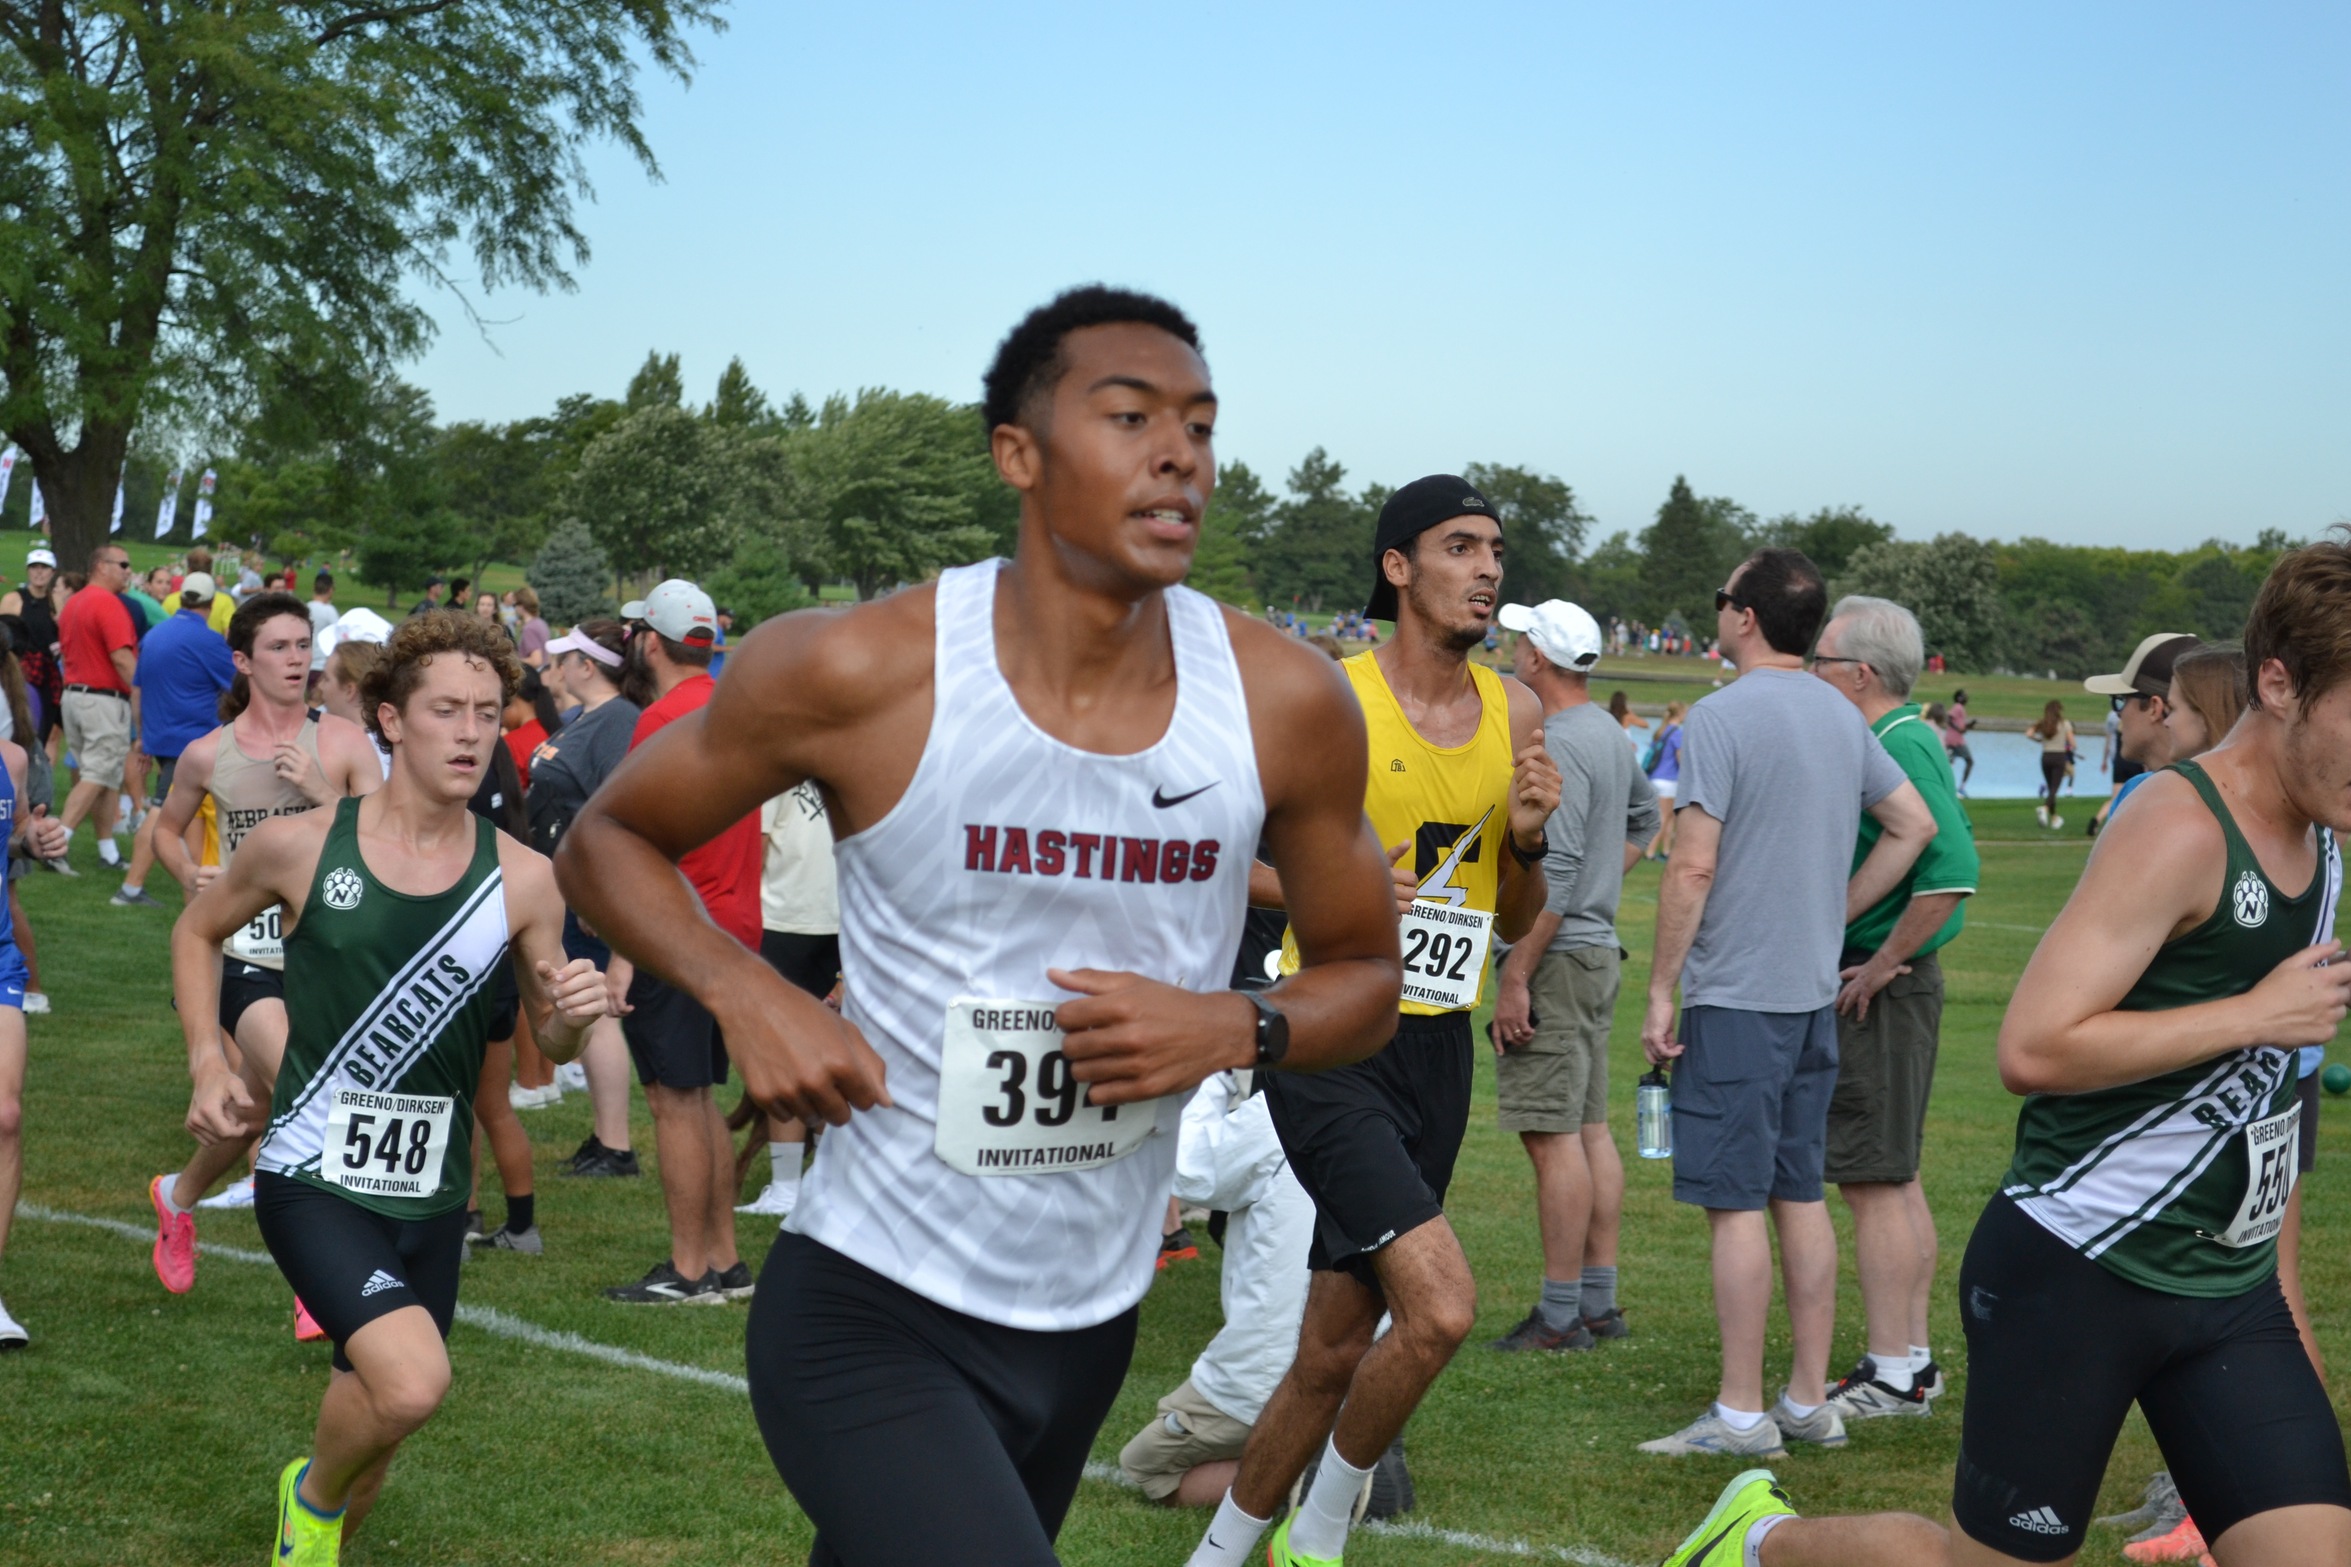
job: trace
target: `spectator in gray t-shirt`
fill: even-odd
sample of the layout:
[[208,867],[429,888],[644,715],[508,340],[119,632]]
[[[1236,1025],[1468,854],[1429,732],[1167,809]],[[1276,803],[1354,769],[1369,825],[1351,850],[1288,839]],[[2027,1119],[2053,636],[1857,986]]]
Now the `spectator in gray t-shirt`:
[[[1852,705],[1802,670],[1828,608],[1820,572],[1798,551],[1765,548],[1748,557],[1716,597],[1719,644],[1740,678],[1691,708],[1679,783],[1675,850],[1662,883],[1643,1044],[1651,1063],[1673,1062],[1675,1198],[1709,1210],[1724,1364],[1717,1404],[1686,1429],[1642,1447],[1667,1454],[1776,1452],[1785,1439],[1842,1442],[1842,1420],[1825,1399],[1835,1297],[1836,1245],[1822,1189],[1828,1107],[1838,1070],[1834,1000],[1845,923],[1893,891],[1936,830],[1928,807]],[[1768,1208],[1779,1239],[1794,1346],[1786,1393],[1765,1412],[1762,1343],[1773,1286]],[[1885,830],[1858,870],[1850,867],[1863,811]]]
[[1500,1127],[1518,1133],[1534,1165],[1545,1274],[1536,1306],[1519,1326],[1493,1346],[1504,1350],[1589,1348],[1595,1334],[1614,1337],[1627,1331],[1616,1300],[1618,1228],[1624,1184],[1622,1164],[1607,1124],[1607,1051],[1620,977],[1620,947],[1615,921],[1624,872],[1658,831],[1656,796],[1612,714],[1590,701],[1587,674],[1602,650],[1600,628],[1580,606],[1554,599],[1537,606],[1505,605],[1498,617],[1505,628],[1519,632],[1515,671],[1544,704],[1544,742],[1562,777],[1560,804],[1546,823],[1546,906],[1499,967],[1494,1033]]

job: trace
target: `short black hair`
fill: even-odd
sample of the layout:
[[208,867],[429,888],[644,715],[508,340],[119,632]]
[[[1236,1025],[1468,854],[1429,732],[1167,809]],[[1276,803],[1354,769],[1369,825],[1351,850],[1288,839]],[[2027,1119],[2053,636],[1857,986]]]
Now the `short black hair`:
[[1066,370],[1061,347],[1070,332],[1104,324],[1137,323],[1165,330],[1199,353],[1201,347],[1196,325],[1175,306],[1152,295],[1096,284],[1069,289],[1025,317],[1003,340],[984,379],[983,415],[987,428],[1018,423],[1032,399],[1052,389]]
[[332,588],[334,584],[334,579],[331,573],[325,570],[320,570],[315,575],[313,585],[314,591],[327,590]]
[[1800,551],[1784,548],[1763,548],[1751,553],[1738,580],[1737,603],[1753,611],[1767,644],[1777,653],[1800,656],[1809,653],[1825,622],[1828,606],[1825,584],[1818,567]]

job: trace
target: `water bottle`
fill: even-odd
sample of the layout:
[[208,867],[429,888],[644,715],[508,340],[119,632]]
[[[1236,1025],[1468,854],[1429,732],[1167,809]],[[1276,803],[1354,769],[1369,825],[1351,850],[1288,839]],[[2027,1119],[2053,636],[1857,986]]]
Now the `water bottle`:
[[1637,1090],[1637,1135],[1639,1154],[1643,1159],[1670,1159],[1673,1153],[1671,1114],[1669,1100],[1669,1081],[1662,1069],[1653,1068],[1640,1077]]

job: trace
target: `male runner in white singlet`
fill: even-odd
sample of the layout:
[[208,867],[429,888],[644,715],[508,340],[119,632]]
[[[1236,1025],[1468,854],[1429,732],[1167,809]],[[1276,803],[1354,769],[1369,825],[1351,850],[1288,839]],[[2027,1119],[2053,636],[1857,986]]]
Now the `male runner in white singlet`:
[[[250,831],[275,816],[302,813],[338,798],[372,793],[383,781],[374,746],[360,726],[306,706],[312,627],[306,607],[289,593],[256,594],[235,611],[227,634],[237,676],[222,704],[229,721],[184,748],[158,819],[155,849],[161,863],[193,896],[223,873]],[[193,1087],[189,1128],[238,1081],[261,1103],[269,1098],[286,1040],[281,912],[270,907],[223,942],[218,1010],[219,1027],[236,1045],[236,1060],[214,1050],[190,1058]],[[192,1288],[195,1269],[194,1205],[244,1155],[249,1142],[202,1142],[181,1172],[154,1177],[149,1190],[159,1228],[153,1256],[158,1278],[175,1294]],[[197,865],[189,853],[185,833],[209,794],[219,828],[220,865]]]
[[[1326,658],[1183,587],[1212,481],[1214,396],[1191,322],[1161,300],[1095,287],[1067,293],[1014,328],[988,374],[985,406],[998,472],[1021,496],[1020,552],[846,611],[796,613],[763,625],[734,653],[713,701],[640,747],[578,818],[557,858],[567,899],[616,949],[711,1008],[753,1099],[771,1112],[832,1122],[761,1279],[748,1330],[753,1408],[779,1472],[818,1529],[814,1563],[1042,1567],[1125,1371],[1171,1185],[1178,1114],[1193,1085],[1228,1067],[1329,1067],[1375,1051],[1393,1030],[1402,974],[1390,878],[1360,809],[1367,748],[1361,713]],[[836,835],[846,1013],[837,1016],[707,921],[674,860],[804,778],[822,789]],[[1280,860],[1303,968],[1257,998],[1226,989],[1259,828]]]

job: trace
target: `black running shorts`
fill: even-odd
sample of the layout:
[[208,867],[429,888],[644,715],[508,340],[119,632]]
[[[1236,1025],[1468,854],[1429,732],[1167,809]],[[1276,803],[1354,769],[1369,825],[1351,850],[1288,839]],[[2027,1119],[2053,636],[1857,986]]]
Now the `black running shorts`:
[[293,1290],[335,1344],[333,1363],[339,1370],[353,1370],[343,1348],[350,1336],[376,1319],[406,1306],[423,1305],[446,1340],[453,1320],[463,1259],[466,1213],[462,1207],[426,1220],[401,1220],[374,1213],[337,1194],[284,1175],[259,1171],[255,1177],[255,1218],[266,1246]]
[[1369,1287],[1378,1288],[1372,1255],[1401,1235],[1443,1215],[1443,1202],[1468,1121],[1474,1065],[1469,1011],[1433,1015],[1403,1014],[1393,1041],[1367,1060],[1321,1073],[1269,1073],[1264,1079],[1271,1117],[1297,1179],[1315,1203],[1318,1221],[1308,1254],[1311,1269],[1348,1272]]
[[838,934],[812,934],[769,930],[762,933],[760,952],[769,965],[792,984],[821,999],[831,993],[840,976],[840,951]]
[[2305,1354],[2276,1277],[2236,1297],[2200,1298],[2164,1294],[2127,1281],[2057,1240],[2002,1195],[1979,1218],[1958,1279],[1970,1359],[1952,1511],[1970,1539],[2027,1561],[2058,1561],[2081,1550],[2114,1442],[2133,1401],[2141,1407],[2191,1515],[2208,1541],[2256,1514],[2295,1505],[2351,1506],[2351,1473],[2331,1404]]
[[515,1036],[520,1012],[520,994],[519,981],[514,966],[512,951],[497,964],[496,985],[496,1006],[486,1038],[493,1042],[510,1040]]
[[1089,1450],[1121,1386],[1133,1348],[1138,1312],[1133,1307],[1099,1326],[1064,1332],[1028,1331],[991,1324],[940,1306],[814,1240],[786,1231],[777,1237],[759,1281],[747,1327],[747,1367],[753,1413],[780,1476],[818,1530],[810,1567],[885,1567],[952,1562],[958,1567],[1056,1567],[1053,1543],[1082,1476]]
[[222,1031],[234,1039],[238,1022],[250,1007],[263,1000],[284,1001],[283,971],[263,967],[225,956],[222,961],[219,996],[219,1023]]
[[687,993],[639,970],[626,996],[632,1010],[622,1018],[623,1034],[642,1083],[683,1091],[710,1087],[727,1081],[728,1060],[715,1018]]

